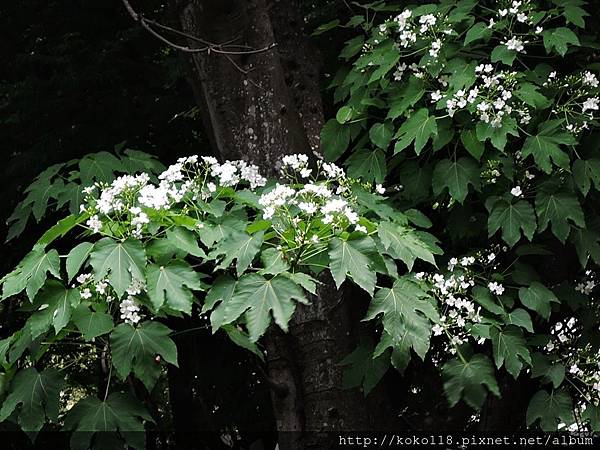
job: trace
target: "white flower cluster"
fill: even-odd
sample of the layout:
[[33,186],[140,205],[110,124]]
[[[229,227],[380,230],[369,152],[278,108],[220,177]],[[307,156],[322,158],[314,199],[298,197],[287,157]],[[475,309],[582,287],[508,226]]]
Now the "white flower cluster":
[[[197,155],[181,158],[158,176],[159,184],[152,183],[148,174],[144,173],[135,176],[129,175],[120,176],[110,184],[85,188],[86,202],[80,209],[89,213],[90,217],[85,224],[94,233],[100,233],[105,223],[118,220],[131,226],[128,231],[132,236],[141,237],[145,228],[150,221],[149,213],[171,208],[175,204],[183,201],[188,197],[192,202],[199,197],[206,200],[217,191],[217,186],[230,187],[246,182],[253,189],[266,185],[266,179],[260,174],[257,166],[249,164],[244,161],[227,161],[221,164],[213,157],[198,157]],[[93,196],[96,187],[100,188],[98,199]]]
[[[289,155],[284,157],[282,171],[291,184],[278,184],[272,189],[261,196],[259,202],[265,219],[278,219],[274,222],[280,223],[285,227],[300,220],[302,216],[311,220],[319,220],[326,224],[345,229],[349,226],[354,226],[355,231],[368,232],[364,226],[359,225],[359,217],[352,207],[350,198],[346,196],[350,180],[346,178],[345,172],[335,164],[318,161],[316,176],[307,183],[296,187],[296,173],[305,178],[302,172],[308,170],[308,158],[304,155]],[[379,191],[384,188],[378,187]]]
[[120,310],[120,318],[124,320],[124,322],[133,325],[137,324],[142,318],[140,314],[140,308],[136,301],[134,297],[129,296],[122,300],[119,306]]
[[599,89],[600,83],[597,77],[594,73],[587,71],[575,75],[559,76],[556,71],[552,71],[549,75],[546,81],[543,85],[548,88],[561,91],[564,94],[559,96],[559,102],[553,106],[552,112],[559,117],[566,119],[565,129],[571,133],[576,134],[589,129],[589,122],[598,118],[598,112],[600,109],[600,93]]
[[[410,9],[406,9],[396,16],[388,20],[379,27],[379,32],[384,35],[391,35],[396,41],[395,45],[399,49],[412,49],[418,42],[418,52],[426,53],[432,60],[424,64],[428,65],[437,60],[443,47],[445,37],[452,34],[453,30],[449,25],[445,18],[432,14],[426,14],[419,16],[414,16]],[[416,76],[420,78],[424,76],[424,73],[418,65],[414,63],[408,66],[404,63],[400,63],[394,73],[395,80],[399,81],[402,77],[406,69],[410,68]]]
[[312,173],[312,169],[308,168],[308,156],[304,154],[294,154],[292,155],[287,155],[282,158],[282,171],[284,175],[287,175],[290,168],[293,171],[298,172],[302,178],[306,178],[310,177]]
[[104,279],[95,282],[91,273],[82,273],[75,278],[78,285],[72,285],[72,288],[78,287],[80,291],[80,295],[81,299],[86,300],[92,298],[94,294],[104,297],[108,303],[115,298],[109,294],[108,284],[108,280]]
[[467,341],[471,336],[470,327],[481,321],[480,307],[475,305],[473,301],[469,300],[471,288],[475,285],[475,280],[466,272],[462,274],[451,273],[446,275],[439,273],[428,275],[421,273],[417,274],[417,279],[425,279],[431,283],[432,287],[431,292],[439,300],[441,314],[439,323],[434,325],[432,329],[434,336],[448,335],[449,340],[449,346],[447,350],[453,355],[456,351],[456,347]]
[[531,24],[530,15],[531,8],[531,4],[529,0],[514,0],[509,2],[505,7],[498,10],[497,15],[500,18],[507,18],[509,19],[514,18],[518,23],[527,24]]
[[600,357],[591,344],[581,345],[582,328],[576,317],[570,317],[554,324],[551,330],[551,338],[545,347],[547,353],[561,355],[563,364],[567,367],[567,372],[566,376],[571,379],[574,384],[578,386],[578,392],[583,395],[584,399],[588,402],[592,402],[597,405],[600,404]]

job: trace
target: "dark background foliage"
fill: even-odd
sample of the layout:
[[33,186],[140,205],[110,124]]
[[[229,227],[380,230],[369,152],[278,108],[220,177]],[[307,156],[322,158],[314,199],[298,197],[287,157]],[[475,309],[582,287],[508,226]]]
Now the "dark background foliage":
[[[197,117],[196,104],[177,55],[146,34],[127,14],[120,0],[93,0],[61,1],[23,0],[1,3],[0,8],[0,147],[2,154],[0,208],[0,219],[4,223],[21,197],[22,190],[46,167],[94,152],[112,149],[124,141],[128,147],[154,154],[166,165],[182,155],[209,154],[210,148]],[[227,430],[242,437],[239,445],[245,445],[260,437],[248,430],[274,429],[268,390],[255,359],[220,334],[212,336],[202,319],[178,319],[170,325],[174,330],[196,329],[195,333],[186,333],[174,337],[180,350],[180,369],[170,368],[168,391],[173,413],[169,424],[158,424],[164,429],[172,429],[190,444],[196,437],[185,437],[185,430]],[[442,424],[441,417],[450,422],[439,380],[423,378],[435,372],[419,361],[412,368],[399,386],[397,373],[388,373],[377,390],[396,397],[397,415],[406,407],[409,413],[400,417],[406,428],[451,428],[452,423]],[[42,224],[31,225],[20,238],[0,245],[2,275],[15,266],[39,235],[57,217],[48,217]],[[343,19],[352,13],[346,1],[320,1],[302,2],[310,28],[335,18]],[[316,42],[323,54],[323,88],[337,69],[337,55],[342,43],[352,32],[341,31],[317,37]],[[142,3],[147,14],[168,22],[167,12],[161,9],[161,1],[148,0]],[[0,336],[10,335],[9,308],[2,306],[0,310]],[[203,436],[207,448],[218,448],[222,443],[218,434]],[[329,92],[323,91],[326,117],[331,117],[335,110]],[[146,407],[155,412],[166,399],[146,398]],[[471,413],[468,409],[455,408],[452,413],[458,423]],[[164,448],[174,436],[158,436],[156,442],[149,440],[149,447],[159,441]],[[428,392],[411,394],[410,386],[428,386]],[[91,367],[89,372],[80,374],[83,385],[98,368]],[[4,243],[7,227],[0,227],[0,240]],[[260,436],[264,439],[275,439],[267,433]],[[191,399],[186,394],[190,391],[196,393]],[[593,8],[600,10],[600,4],[596,1]],[[414,424],[415,417],[424,423]]]

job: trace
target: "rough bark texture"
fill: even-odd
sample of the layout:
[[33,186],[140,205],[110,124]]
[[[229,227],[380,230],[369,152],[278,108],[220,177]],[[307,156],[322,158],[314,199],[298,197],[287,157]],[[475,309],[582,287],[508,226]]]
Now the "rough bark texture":
[[[274,49],[250,55],[193,54],[186,56],[190,80],[207,130],[212,137],[213,145],[223,159],[243,158],[260,166],[263,171],[271,175],[277,175],[276,161],[283,155],[290,153],[311,153],[319,149],[319,133],[323,123],[323,115],[319,84],[319,55],[310,45],[302,29],[303,20],[295,1],[235,0],[177,0],[175,4],[175,11],[183,31],[215,43],[231,42],[260,49],[276,42]],[[280,432],[279,446],[282,450],[324,448],[319,434],[302,432],[369,429],[364,400],[358,391],[342,390],[342,369],[338,363],[354,348],[348,302],[344,301],[330,279],[326,279],[309,306],[299,306],[290,324],[289,334],[272,329],[263,340],[267,349],[269,377],[282,388],[272,398],[277,427]]]
[[315,53],[301,35],[301,20],[292,1],[269,4],[264,0],[204,0],[204,1],[177,1],[177,13],[183,29],[190,34],[217,43],[228,42],[256,49],[268,47],[275,43],[274,48],[255,54],[229,55],[210,53],[195,54],[187,58],[191,83],[201,111],[202,118],[214,147],[224,159],[244,159],[258,163],[272,175],[276,173],[275,162],[285,153],[307,153],[318,148],[318,136],[322,121],[322,109],[318,88],[318,67],[314,58]]

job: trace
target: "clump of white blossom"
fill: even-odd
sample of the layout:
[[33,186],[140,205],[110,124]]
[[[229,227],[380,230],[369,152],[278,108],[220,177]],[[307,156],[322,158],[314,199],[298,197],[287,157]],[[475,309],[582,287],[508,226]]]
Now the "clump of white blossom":
[[[213,157],[199,157],[195,155],[181,158],[158,176],[159,183],[152,183],[147,173],[135,175],[122,175],[109,184],[99,184],[85,189],[85,204],[81,205],[81,210],[91,215],[85,224],[94,233],[100,233],[104,227],[116,222],[127,225],[127,233],[140,238],[150,222],[150,215],[170,208],[179,203],[192,205],[199,199],[204,201],[218,196],[217,189],[244,185],[254,189],[265,185],[266,179],[259,172],[258,167],[241,160],[220,163]],[[93,195],[97,189],[99,192],[98,196]]]
[[[331,230],[345,230],[368,234],[368,229],[360,222],[361,218],[356,211],[351,187],[356,181],[347,177],[343,169],[332,163],[318,161],[313,169],[309,168],[308,158],[304,155],[290,155],[283,158],[281,171],[283,179],[273,187],[267,190],[260,196],[259,203],[262,209],[263,218],[272,221],[274,229],[280,232],[290,228],[295,229],[295,246],[309,245],[317,245],[331,234]],[[386,192],[382,185],[376,185],[374,190],[379,193]],[[327,227],[309,225],[309,224],[322,224]],[[299,227],[300,223],[308,225]]]
[[551,71],[543,86],[550,90],[558,91],[560,93],[559,100],[553,107],[552,112],[558,116],[565,119],[565,129],[571,133],[576,134],[589,129],[590,123],[599,117],[598,112],[600,108],[600,96],[599,81],[596,75],[589,71],[584,71],[580,73],[562,76],[555,71]]

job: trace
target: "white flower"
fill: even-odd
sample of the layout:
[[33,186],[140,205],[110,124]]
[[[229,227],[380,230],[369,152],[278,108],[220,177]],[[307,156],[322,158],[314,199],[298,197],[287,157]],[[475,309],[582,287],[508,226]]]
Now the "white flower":
[[436,103],[437,102],[443,98],[443,96],[440,91],[441,90],[436,90],[436,91],[431,93],[431,99],[432,103]]
[[304,212],[307,214],[311,215],[317,212],[318,208],[316,204],[311,202],[300,202],[299,204],[298,202],[298,207]]
[[503,10],[499,10],[498,13],[500,17],[504,17],[508,14],[508,10],[506,9],[501,9]]
[[135,298],[130,295],[120,303],[120,311],[121,313],[120,317],[127,323],[134,325],[138,323],[142,319],[139,313],[140,309],[135,300]]
[[367,234],[368,232],[367,228],[361,225],[356,225],[355,227],[355,231],[361,232]]
[[402,78],[407,66],[405,63],[402,63],[398,65],[396,70],[393,74],[395,82],[396,81],[400,81]]
[[582,106],[582,112],[585,112],[584,113],[589,110],[594,111],[599,109],[599,105],[600,99],[597,97],[591,97],[584,101],[584,102]]
[[503,43],[508,49],[509,50],[513,50],[518,52],[522,52],[524,49],[524,45],[526,42],[519,39],[515,37],[513,37],[510,39]]
[[102,222],[99,218],[98,215],[93,215],[87,220],[86,225],[91,229],[93,233],[97,233],[101,230],[102,226]]
[[522,194],[522,190],[520,186],[515,186],[517,187],[512,188],[510,192],[513,196],[518,197],[520,197]]
[[141,280],[134,278],[133,278],[131,283],[129,287],[126,290],[127,294],[131,296],[137,295],[141,293],[145,290],[145,284]]
[[535,34],[541,34],[543,31],[544,30],[543,27],[539,26],[535,28]]
[[487,259],[488,263],[490,263],[495,260],[496,256],[495,253],[491,253],[487,255]]
[[444,328],[438,324],[437,324],[432,327],[432,331],[434,335],[435,336],[439,336],[443,334],[444,330]]
[[87,280],[91,278],[91,274],[87,273],[88,274],[80,274],[76,279],[77,282],[81,284],[85,283]]
[[293,154],[291,155],[287,155],[282,158],[282,165],[284,169],[288,167],[294,170],[300,170],[306,167],[308,163],[308,156],[304,154]]
[[274,189],[262,195],[259,200],[259,204],[263,207],[263,216],[266,220],[272,218],[277,208],[286,204],[288,199],[294,195],[296,191],[288,186],[287,185],[277,184]]
[[323,163],[323,166],[322,166],[326,176],[330,179],[340,179],[345,178],[345,174],[344,170],[332,163]]
[[184,177],[183,173],[181,171],[184,165],[180,163],[177,163],[170,166],[163,172],[157,177],[161,180],[165,180],[168,182],[172,183],[177,181],[181,181]]
[[522,23],[526,23],[528,20],[528,16],[526,14],[522,13],[518,13],[517,17],[517,21]]
[[108,283],[105,281],[101,281],[95,284],[95,286],[96,292],[102,295],[105,294]]
[[382,195],[385,194],[386,190],[385,189],[381,184],[377,184],[375,187],[376,192]]
[[89,288],[84,288],[80,293],[81,298],[84,299],[88,299],[93,296]]
[[306,178],[310,177],[311,173],[312,173],[312,169],[306,168],[300,170],[300,174],[302,178]]
[[584,85],[588,85],[593,87],[596,88],[599,86],[599,82],[595,74],[592,73],[588,71],[584,72],[582,81]]
[[488,285],[488,290],[489,288],[490,292],[499,296],[503,294],[505,290],[505,289],[502,284],[495,282],[490,282]]
[[455,267],[458,263],[458,259],[454,257],[450,259],[448,263],[448,269],[449,271],[453,271]]

